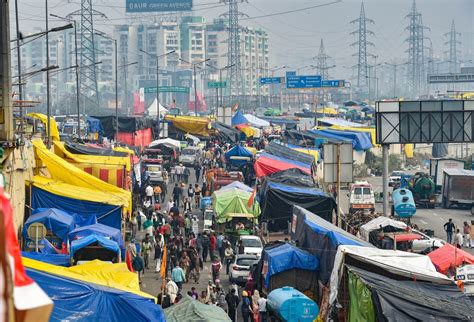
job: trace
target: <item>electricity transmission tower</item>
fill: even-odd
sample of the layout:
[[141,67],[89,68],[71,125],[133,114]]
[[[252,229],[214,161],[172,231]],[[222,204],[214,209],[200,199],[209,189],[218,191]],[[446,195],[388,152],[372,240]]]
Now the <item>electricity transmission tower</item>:
[[96,51],[93,18],[95,15],[107,18],[103,13],[93,9],[92,0],[81,0],[81,8],[78,10],[68,15],[68,19],[74,16],[80,16],[81,21],[80,28],[80,67],[80,86],[83,99],[83,105],[84,109],[96,109],[100,107],[99,100],[96,66]]
[[358,62],[356,66],[358,70],[357,79],[357,87],[363,92],[367,92],[368,88],[369,81],[368,66],[368,56],[374,56],[367,52],[367,46],[374,46],[374,43],[368,41],[367,36],[370,35],[374,35],[374,33],[367,29],[367,24],[374,24],[373,20],[366,17],[364,3],[362,3],[359,18],[350,22],[353,24],[358,24],[358,30],[352,32],[351,35],[358,35],[359,39],[355,42],[350,45],[358,47],[358,53],[354,54],[354,56],[358,56]]
[[459,66],[459,62],[457,58],[457,56],[459,52],[457,49],[457,45],[460,45],[460,42],[456,39],[461,35],[458,31],[457,33],[456,30],[454,19],[451,24],[451,28],[450,32],[446,33],[445,36],[447,36],[449,40],[445,43],[445,45],[449,45],[449,52],[448,50],[449,58],[449,73],[455,73],[459,72],[458,70]]
[[227,66],[231,66],[228,72],[229,77],[228,78],[230,93],[229,91],[231,97],[243,94],[241,58],[239,17],[246,15],[238,11],[238,2],[246,2],[246,0],[221,0],[229,6],[228,12],[220,15],[228,19],[228,54],[227,52],[228,59]]
[[417,11],[416,4],[416,0],[413,0],[413,3],[411,11],[406,17],[410,22],[409,26],[405,29],[409,31],[409,36],[406,40],[408,43],[408,79],[409,93],[412,98],[419,96],[425,92],[426,86],[425,59],[425,51],[424,40],[427,39],[424,35],[424,30],[429,28],[423,26],[421,13]]
[[321,41],[318,55],[315,57],[317,60],[317,72],[319,76],[320,74],[323,80],[329,79],[328,70],[328,69],[332,67],[333,66],[329,67],[328,68],[327,61],[331,57],[327,55],[325,51],[323,39],[321,39]]

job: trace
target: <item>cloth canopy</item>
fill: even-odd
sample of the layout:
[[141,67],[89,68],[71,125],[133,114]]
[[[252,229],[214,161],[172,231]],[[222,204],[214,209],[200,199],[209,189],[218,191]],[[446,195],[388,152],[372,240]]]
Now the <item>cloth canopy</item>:
[[240,124],[235,127],[244,134],[247,138],[252,137],[256,137],[257,135],[257,129],[246,124]]
[[37,252],[22,252],[21,256],[25,258],[27,258],[38,261],[50,264],[57,266],[67,267],[71,266],[70,258],[70,254],[48,254]]
[[98,243],[98,245],[115,253],[120,254],[120,249],[118,243],[112,240],[106,238],[102,236],[92,234],[85,237],[71,241],[70,252],[72,258],[76,252],[83,248],[95,243]]
[[270,126],[270,124],[269,122],[255,116],[251,114],[244,114],[245,119],[247,120],[247,124],[260,128],[262,127],[266,127]]
[[217,306],[204,304],[192,298],[188,295],[185,295],[180,301],[179,303],[169,307],[164,310],[166,321],[171,322],[193,321],[206,322],[225,322],[232,321],[223,309]]
[[318,161],[320,157],[320,151],[318,148],[312,147],[305,147],[292,144],[287,144],[288,147],[296,151],[307,154],[313,157],[315,161]]
[[34,176],[31,185],[32,206],[34,209],[41,208],[57,208],[69,213],[79,213],[83,216],[89,217],[94,216],[101,223],[121,230],[122,207],[125,206],[122,199],[115,196],[98,190],[79,187],[40,176]]
[[266,176],[279,171],[295,168],[299,169],[308,174],[311,175],[311,166],[307,164],[300,162],[284,158],[279,157],[266,153],[262,153],[257,159],[254,164],[254,169],[257,177],[261,177]]
[[293,269],[299,269],[315,271],[319,269],[319,262],[317,258],[309,253],[298,248],[290,244],[286,243],[279,246],[270,248],[264,252],[264,261],[266,262],[268,269],[265,278],[265,287],[268,288],[270,280],[272,276],[285,271]]
[[214,122],[212,125],[217,135],[224,141],[234,143],[238,141],[239,141],[239,137],[240,135],[239,131],[232,127],[226,124],[219,122]]
[[[51,115],[49,118],[50,122],[51,136],[52,140],[56,141],[60,141],[60,137],[56,121],[55,120]],[[48,136],[48,132],[47,121],[48,119],[46,115],[39,113],[30,113],[26,115],[33,118],[38,119],[43,123],[45,130],[45,132]]]
[[225,153],[225,157],[227,161],[228,162],[237,165],[243,165],[252,160],[253,159],[253,155],[249,150],[244,147],[238,145],[236,146],[235,146]]
[[371,231],[381,228],[390,227],[396,228],[394,229],[398,230],[404,230],[408,227],[407,226],[404,222],[394,220],[384,216],[380,216],[380,217],[375,218],[360,227],[359,230],[362,239],[366,241],[369,241],[369,235]]
[[88,126],[88,132],[91,133],[99,133],[100,136],[102,136],[104,132],[100,121],[99,119],[91,117],[87,117],[86,121]]
[[213,201],[214,209],[216,213],[216,219],[218,223],[222,223],[226,222],[229,218],[226,214],[238,213],[251,214],[256,218],[260,213],[260,208],[258,203],[256,202],[250,207],[247,206],[249,200],[251,196],[251,192],[244,191],[237,188],[230,188],[228,189],[215,191],[213,194]]
[[124,157],[128,156],[128,153],[124,152],[116,151],[112,149],[103,148],[88,146],[88,145],[69,142],[65,142],[64,145],[66,149],[70,152],[74,154],[85,155],[110,156],[119,157]]
[[437,271],[441,273],[446,274],[451,267],[456,267],[460,266],[465,263],[470,264],[474,264],[474,255],[471,254],[450,244],[445,244],[444,246],[439,248],[428,254],[429,257],[436,268]]
[[219,191],[223,191],[228,189],[235,188],[245,191],[250,192],[254,191],[252,190],[254,189],[250,187],[239,181],[235,181],[233,182],[220,188]]
[[[158,103],[156,98],[155,98],[148,108],[148,116],[152,117],[156,117],[157,115],[157,107]],[[159,105],[160,117],[164,116],[169,111],[160,103]]]
[[300,248],[308,250],[312,254],[316,256],[319,260],[320,266],[320,278],[324,285],[327,283],[331,275],[335,261],[336,251],[340,245],[354,245],[367,247],[368,248],[374,246],[361,240],[355,236],[347,232],[309,211],[300,206],[294,206],[291,231],[291,236],[292,240],[298,240]]
[[342,141],[351,141],[353,146],[354,150],[359,151],[363,151],[372,148],[372,144],[369,136],[365,133],[357,132],[343,131],[326,129],[324,130],[312,130],[313,133],[330,138],[338,139]]
[[81,321],[141,321],[145,322],[160,321],[166,321],[163,311],[160,306],[155,304],[154,297],[103,277],[96,275],[83,275],[74,271],[75,269],[84,270],[83,267],[64,268],[23,258],[23,262],[27,269],[28,275],[36,281],[43,289],[49,295],[53,298],[54,304],[53,312],[50,321],[64,321],[68,320]]
[[[148,118],[138,117],[137,118],[133,117],[119,116],[118,119],[118,132],[134,133],[141,130],[151,128],[153,127],[153,120]],[[100,120],[105,136],[109,138],[114,138],[116,134],[116,118],[113,114],[108,116],[92,116],[97,119]]]
[[211,120],[208,118],[193,116],[178,116],[166,115],[165,118],[168,121],[172,122],[174,127],[179,130],[186,134],[190,134],[197,135],[203,137],[209,137],[210,135],[211,124]]
[[152,148],[162,145],[166,146],[170,148],[177,149],[179,150],[181,148],[181,144],[180,141],[169,138],[165,138],[163,139],[159,139],[154,141],[150,143],[149,147]]
[[314,157],[312,157],[307,154],[300,152],[296,151],[293,149],[282,144],[272,141],[265,147],[265,151],[273,155],[296,161],[306,164],[310,166],[314,163]]
[[122,235],[120,230],[103,224],[97,223],[97,224],[86,226],[80,227],[75,229],[69,233],[69,240],[73,240],[82,238],[92,234],[98,235],[109,238],[116,242],[120,247],[123,251],[125,248],[125,244],[123,240]]
[[336,206],[333,198],[328,195],[320,189],[307,187],[302,187],[269,181],[265,181],[260,190],[259,195],[259,200],[261,208],[261,217],[269,222],[269,229],[273,231],[287,228],[287,223],[291,220],[293,206],[297,205],[317,214],[328,221],[332,218],[332,213]]
[[239,109],[234,115],[232,118],[231,122],[232,126],[240,125],[241,124],[248,124],[248,122],[246,118],[244,117],[243,113],[239,112],[241,111]]
[[38,213],[31,215],[26,221],[23,228],[23,237],[28,239],[28,229],[32,223],[42,223],[48,230],[52,232],[59,237],[65,242],[67,241],[69,232],[75,229],[74,218],[70,214],[64,211],[54,208],[50,208]]
[[283,184],[293,185],[303,187],[315,187],[315,183],[314,179],[310,175],[303,171],[299,169],[295,168],[284,170],[273,173],[264,178],[269,181],[282,183]]

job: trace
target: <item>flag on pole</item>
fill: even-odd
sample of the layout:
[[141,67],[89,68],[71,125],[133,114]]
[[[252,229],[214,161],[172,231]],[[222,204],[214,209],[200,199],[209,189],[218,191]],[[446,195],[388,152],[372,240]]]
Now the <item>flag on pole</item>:
[[256,191],[256,187],[255,187],[249,199],[248,200],[247,204],[247,208],[252,208],[253,205],[255,200]]
[[161,279],[164,280],[166,277],[166,272],[167,254],[167,249],[166,242],[163,248],[161,261],[160,274]]

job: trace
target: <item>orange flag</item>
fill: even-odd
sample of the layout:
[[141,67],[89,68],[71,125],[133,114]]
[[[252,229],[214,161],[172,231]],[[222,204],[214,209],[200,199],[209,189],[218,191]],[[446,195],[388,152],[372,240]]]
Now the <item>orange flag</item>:
[[160,275],[160,276],[163,281],[166,277],[166,270],[167,256],[167,252],[166,243],[163,248],[163,252],[161,260]]
[[254,188],[254,189],[249,199],[248,198],[247,208],[251,208],[253,205],[256,193],[256,188]]

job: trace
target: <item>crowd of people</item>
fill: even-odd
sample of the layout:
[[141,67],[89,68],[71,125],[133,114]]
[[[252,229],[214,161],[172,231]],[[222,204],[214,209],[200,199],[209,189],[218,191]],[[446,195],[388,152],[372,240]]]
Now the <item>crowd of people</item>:
[[474,248],[474,219],[469,224],[466,220],[463,224],[462,228],[457,228],[452,219],[450,218],[444,225],[444,229],[446,233],[447,239],[446,239],[448,243],[452,244],[458,248]]
[[[202,152],[202,156],[194,164],[187,167],[180,163],[172,161],[163,166],[162,176],[165,183],[155,184],[147,183],[141,197],[143,206],[135,210],[130,218],[131,242],[128,246],[132,268],[139,274],[140,282],[146,271],[154,269],[158,281],[161,275],[166,278],[158,298],[160,304],[165,308],[178,303],[185,294],[205,304],[218,306],[226,312],[232,321],[236,321],[237,313],[239,306],[244,321],[266,321],[266,298],[259,295],[258,291],[248,287],[239,294],[237,286],[232,284],[227,293],[221,282],[221,276],[227,275],[236,252],[243,252],[243,247],[240,247],[221,233],[217,234],[209,230],[201,231],[198,217],[202,197],[211,196],[212,181],[218,170],[226,167],[224,155],[229,146],[216,144]],[[199,293],[197,289],[203,271],[207,264],[212,277],[208,282],[206,288]],[[188,292],[183,291],[185,284],[194,284]],[[140,242],[138,238],[140,230],[144,230],[144,237]],[[157,262],[155,267],[150,267],[152,259]],[[191,183],[193,171],[196,179]],[[172,186],[168,196],[168,185]],[[161,265],[163,260],[167,265]],[[166,272],[160,271],[165,267]]]

